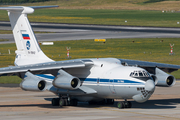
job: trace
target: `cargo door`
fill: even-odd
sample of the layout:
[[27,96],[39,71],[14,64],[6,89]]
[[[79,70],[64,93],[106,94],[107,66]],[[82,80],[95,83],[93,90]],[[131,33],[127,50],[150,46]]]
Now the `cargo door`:
[[109,81],[109,86],[111,93],[116,94],[115,88],[114,85],[114,81],[115,80],[111,79]]

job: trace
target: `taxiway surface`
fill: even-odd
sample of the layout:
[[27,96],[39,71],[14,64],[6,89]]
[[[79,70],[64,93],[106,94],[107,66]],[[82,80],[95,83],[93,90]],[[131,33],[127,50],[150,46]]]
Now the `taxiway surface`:
[[[91,106],[86,103],[79,103],[77,107],[66,106],[62,108],[51,106],[51,102],[43,99],[46,98],[46,99],[56,97],[51,93],[46,91],[44,92],[31,92],[22,90],[18,87],[13,87],[11,84],[11,87],[5,86],[7,87],[0,87],[0,119],[5,120],[3,119],[10,120],[10,119],[17,120],[32,120],[36,119],[47,120],[70,120],[74,119],[79,120],[107,120],[112,119],[110,120],[122,119],[126,120],[133,119],[144,120],[144,119],[148,120],[155,119],[161,119],[165,120],[180,119],[180,82],[178,81],[175,86],[167,88],[168,87],[156,87],[155,93],[152,96],[147,102],[143,103],[139,103],[132,101],[133,105],[131,109],[120,109],[116,108],[116,103],[112,106],[99,106],[95,105]],[[118,101],[120,100],[115,100]]]
[[[39,42],[44,41],[53,41],[72,40],[79,40],[94,39],[98,39],[123,38],[180,38],[180,28],[165,28],[145,27],[133,27],[113,26],[108,26],[88,25],[82,25],[64,24],[36,23],[31,23],[33,30],[35,31],[52,32],[50,33],[44,33],[36,34],[36,36]],[[7,39],[10,41],[6,41],[0,42],[0,44],[7,43],[14,43],[14,39],[12,34],[0,34],[0,39]],[[11,30],[10,23],[5,22],[0,22],[0,30]]]

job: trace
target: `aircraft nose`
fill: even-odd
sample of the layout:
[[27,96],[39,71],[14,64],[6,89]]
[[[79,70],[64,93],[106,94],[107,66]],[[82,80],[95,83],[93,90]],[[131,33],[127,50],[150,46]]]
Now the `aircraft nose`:
[[133,96],[132,98],[137,102],[141,102],[139,103],[147,101],[153,93],[155,89],[155,84],[153,80],[149,80],[147,81],[146,81],[145,85],[145,89],[141,90],[141,93]]

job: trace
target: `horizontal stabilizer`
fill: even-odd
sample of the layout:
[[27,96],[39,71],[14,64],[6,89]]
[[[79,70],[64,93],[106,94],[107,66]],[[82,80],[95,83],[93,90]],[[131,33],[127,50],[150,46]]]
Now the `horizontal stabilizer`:
[[24,10],[24,8],[20,6],[15,7],[17,6],[12,7],[14,6],[10,7],[0,7],[0,10],[13,10],[14,11],[15,10],[20,11]]
[[[14,11],[20,11],[24,10],[24,8],[25,6],[12,6],[10,7],[0,7],[0,10],[11,10],[9,11],[14,10],[12,11],[16,10]],[[40,9],[47,8],[60,7],[56,5],[52,5],[50,6],[26,6],[29,7],[35,9]]]
[[49,6],[28,6],[34,9],[40,9],[47,8],[60,7],[57,5],[53,5]]

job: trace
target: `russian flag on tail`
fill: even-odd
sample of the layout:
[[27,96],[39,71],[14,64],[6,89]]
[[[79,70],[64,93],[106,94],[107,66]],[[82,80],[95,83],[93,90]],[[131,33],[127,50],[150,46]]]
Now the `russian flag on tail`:
[[23,38],[23,39],[28,40],[30,40],[29,34],[22,34]]

